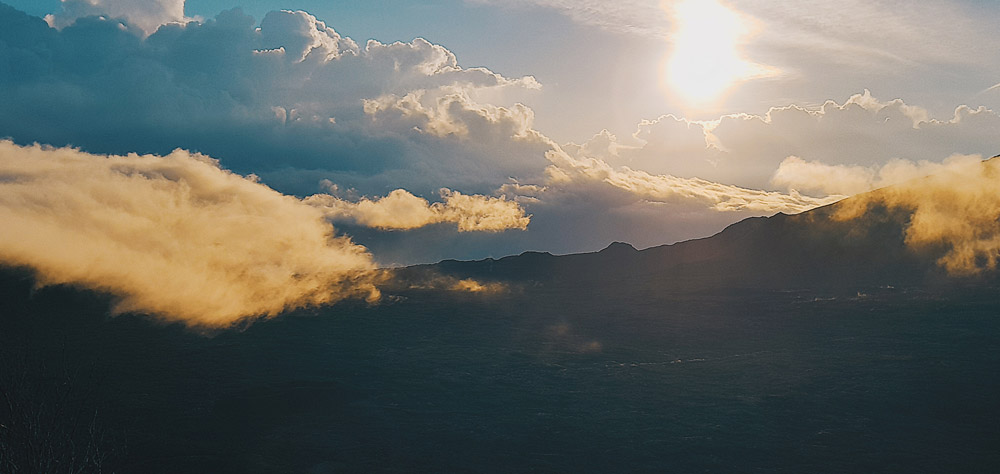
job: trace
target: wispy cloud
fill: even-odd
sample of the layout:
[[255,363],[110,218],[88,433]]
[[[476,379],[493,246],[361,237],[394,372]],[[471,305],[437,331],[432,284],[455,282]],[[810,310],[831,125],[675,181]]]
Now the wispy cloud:
[[547,156],[553,164],[546,169],[546,181],[537,185],[508,184],[503,189],[511,195],[543,200],[566,194],[579,196],[588,201],[603,201],[618,207],[638,202],[654,205],[661,204],[701,207],[705,211],[727,212],[750,211],[762,213],[796,213],[836,201],[845,196],[831,196],[824,198],[815,198],[798,194],[765,191],[718,183],[698,178],[684,178],[668,175],[657,175],[624,167],[614,168],[602,160],[594,158],[575,158],[560,150],[549,151]]
[[[995,48],[988,47],[994,34],[992,26],[997,18],[983,15],[967,2],[955,1],[902,1],[874,2],[859,0],[832,2],[821,0],[792,1],[756,0],[729,0],[726,5],[750,17],[760,25],[760,35],[755,42],[757,48],[794,57],[818,56],[833,63],[889,68],[930,62],[975,64],[997,59]],[[503,7],[537,7],[555,10],[578,23],[616,32],[669,39],[673,27],[665,13],[681,0],[630,0],[615,2],[592,0],[466,0],[472,3],[485,3]],[[961,48],[964,54],[954,55],[956,48]]]
[[487,4],[510,8],[541,7],[556,10],[578,23],[602,28],[610,31],[656,37],[665,37],[669,32],[669,23],[665,11],[657,0],[623,0],[612,2],[593,0],[465,0],[470,3]]

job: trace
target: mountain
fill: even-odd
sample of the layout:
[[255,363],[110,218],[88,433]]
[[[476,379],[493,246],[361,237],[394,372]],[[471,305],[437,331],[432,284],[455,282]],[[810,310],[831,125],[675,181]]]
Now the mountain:
[[997,283],[995,272],[988,271],[973,275],[950,276],[938,262],[950,248],[944,244],[915,247],[906,243],[906,235],[913,213],[913,208],[872,205],[860,216],[842,219],[837,213],[885,191],[876,191],[795,215],[777,214],[770,217],[752,217],[736,223],[710,237],[637,250],[627,243],[615,242],[599,252],[558,256],[543,252],[528,252],[515,256],[475,261],[447,261],[403,270],[399,273],[408,278],[418,278],[421,271],[438,272],[460,278],[476,278],[498,281],[577,285],[610,281],[627,281],[637,285],[654,285],[672,291],[699,289],[788,289],[847,290],[871,287],[946,288],[956,286],[991,286]]

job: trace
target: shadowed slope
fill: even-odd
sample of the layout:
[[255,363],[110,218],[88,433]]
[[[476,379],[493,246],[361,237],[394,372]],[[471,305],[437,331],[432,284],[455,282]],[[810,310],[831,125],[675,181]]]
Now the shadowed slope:
[[[755,217],[733,224],[714,236],[636,251],[630,245],[616,242],[600,252],[559,256],[546,253],[526,252],[517,256],[468,262],[444,261],[435,265],[414,267],[400,274],[417,279],[422,271],[434,269],[453,276],[526,282],[569,284],[623,280],[636,284],[649,280],[670,290],[721,288],[845,289],[878,286],[937,287],[941,285],[979,285],[995,283],[995,271],[953,278],[937,263],[951,248],[945,243],[917,246],[907,244],[907,232],[915,211],[911,206],[884,204],[888,187],[795,215],[777,214],[770,217]],[[844,217],[859,206],[865,206],[864,212],[852,217]]]

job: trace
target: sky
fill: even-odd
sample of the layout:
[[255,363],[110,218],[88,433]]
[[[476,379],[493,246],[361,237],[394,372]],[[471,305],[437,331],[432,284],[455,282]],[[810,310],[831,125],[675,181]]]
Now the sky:
[[[428,2],[285,0],[1,0],[0,26],[0,209],[5,217],[0,260],[51,270],[53,280],[79,281],[87,272],[57,272],[45,249],[24,244],[26,234],[50,246],[87,254],[74,268],[92,270],[108,260],[145,261],[150,248],[160,257],[141,266],[170,265],[163,259],[193,262],[209,248],[266,261],[287,279],[302,280],[302,274],[351,278],[359,271],[384,266],[503,256],[531,250],[561,254],[597,250],[621,240],[640,248],[709,236],[746,217],[799,212],[918,176],[944,164],[1000,154],[1000,54],[995,33],[1000,6],[992,1],[952,0],[919,1],[641,0],[445,0]],[[250,272],[233,258],[198,264],[230,275]],[[266,293],[286,284],[261,274],[260,287],[218,290]],[[324,264],[307,264],[307,256],[286,262],[261,248],[298,255],[325,254]],[[306,281],[286,301],[314,301],[318,290]],[[221,313],[276,312],[267,304],[251,309],[219,309]],[[101,281],[122,277],[112,265]],[[343,293],[372,290],[368,282]]]

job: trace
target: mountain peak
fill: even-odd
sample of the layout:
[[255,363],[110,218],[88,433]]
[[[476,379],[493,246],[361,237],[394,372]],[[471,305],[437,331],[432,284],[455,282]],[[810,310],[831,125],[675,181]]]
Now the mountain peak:
[[630,244],[625,242],[615,241],[608,245],[607,247],[600,251],[600,253],[611,252],[621,252],[625,251],[630,252],[637,252],[636,248]]

